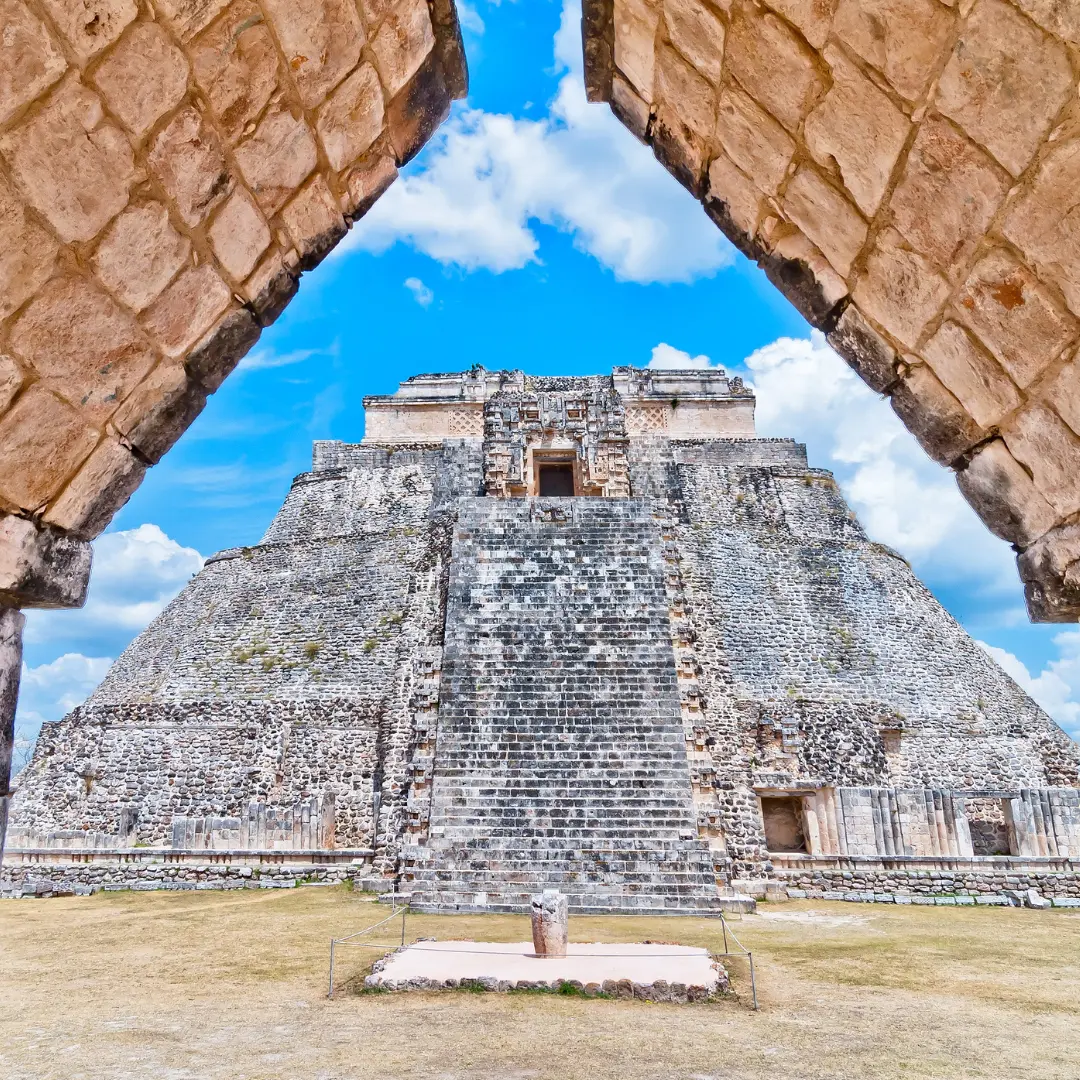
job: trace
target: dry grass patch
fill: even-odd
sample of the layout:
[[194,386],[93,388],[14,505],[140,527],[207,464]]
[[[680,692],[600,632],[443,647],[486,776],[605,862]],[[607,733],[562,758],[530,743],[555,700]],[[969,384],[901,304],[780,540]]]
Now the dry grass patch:
[[[759,961],[760,1014],[738,1003],[679,1006],[533,995],[355,994],[377,953],[353,949],[339,958],[338,997],[325,1000],[328,940],[380,919],[387,910],[341,888],[237,893],[115,893],[89,898],[0,903],[0,1074],[7,1078],[197,1078],[261,1080],[353,1078],[619,1080],[724,1080],[923,1077],[1072,1080],[1080,1074],[1080,912],[912,908],[803,902],[772,907],[733,925]],[[720,927],[708,920],[574,918],[571,925],[575,940],[673,940],[720,950]],[[408,936],[526,941],[529,922],[517,916],[409,916]],[[745,965],[735,963],[736,988],[746,993]]]

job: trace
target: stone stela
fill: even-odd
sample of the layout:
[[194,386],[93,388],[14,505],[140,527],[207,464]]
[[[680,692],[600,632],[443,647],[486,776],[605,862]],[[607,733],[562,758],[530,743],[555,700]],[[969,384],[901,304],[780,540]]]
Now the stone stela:
[[568,930],[568,904],[566,896],[556,890],[547,890],[533,897],[531,903],[531,921],[534,950],[537,958],[559,958],[567,956]]
[[1080,904],[1080,750],[949,617],[898,554],[868,539],[827,472],[811,467],[795,441],[756,437],[753,393],[719,369],[676,371],[616,367],[609,375],[555,379],[488,370],[414,376],[391,395],[367,398],[363,443],[321,442],[258,546],[220,552],[125,652],[87,703],[45,729],[15,797],[3,889],[14,894],[127,885],[180,888],[345,880],[411,894],[416,910],[533,911],[537,955],[565,946],[565,912],[704,912],[753,906],[749,896],[790,894],[924,902],[1006,903],[1033,891],[1060,904]]

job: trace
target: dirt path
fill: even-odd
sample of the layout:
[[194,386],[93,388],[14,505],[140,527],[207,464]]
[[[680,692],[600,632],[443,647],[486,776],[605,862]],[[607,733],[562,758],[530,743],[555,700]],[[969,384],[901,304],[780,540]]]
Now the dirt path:
[[[373,1078],[501,1080],[651,1080],[978,1077],[993,1080],[1073,1080],[1080,1075],[1080,912],[913,908],[806,902],[770,907],[736,927],[759,961],[760,1013],[738,1003],[679,1006],[528,995],[427,994],[361,995],[351,992],[374,955],[355,949],[339,964],[339,995],[331,1002],[324,997],[328,939],[372,923],[386,911],[342,890],[300,889],[280,892],[111,894],[88,898],[0,903],[0,1074],[8,1080],[27,1078],[122,1078],[256,1080]],[[718,948],[715,927],[704,920],[571,920],[576,940],[673,940]],[[408,935],[520,941],[529,937],[526,920],[513,917],[412,917]]]

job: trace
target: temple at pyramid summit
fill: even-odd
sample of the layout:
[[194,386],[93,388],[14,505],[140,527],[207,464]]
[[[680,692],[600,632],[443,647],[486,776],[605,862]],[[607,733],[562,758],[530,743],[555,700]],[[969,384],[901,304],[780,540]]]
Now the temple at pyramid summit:
[[755,435],[753,392],[718,369],[677,371],[616,367],[610,375],[547,379],[509,371],[416,375],[392,395],[368,398],[362,443],[321,442],[258,546],[220,551],[122,655],[86,704],[44,729],[15,796],[2,887],[8,895],[115,887],[166,888],[282,886],[316,879],[408,894],[424,910],[520,910],[540,888],[560,888],[574,911],[707,912],[765,895],[1004,904],[1031,890],[1055,902],[1080,904],[1080,749],[946,613],[897,553],[867,538],[829,472],[809,466],[803,445]]

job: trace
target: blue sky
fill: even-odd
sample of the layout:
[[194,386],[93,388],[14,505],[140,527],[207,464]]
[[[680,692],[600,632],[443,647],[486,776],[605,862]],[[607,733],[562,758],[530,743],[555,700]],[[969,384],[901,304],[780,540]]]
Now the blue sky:
[[861,384],[756,269],[732,249],[691,199],[601,105],[586,105],[580,79],[579,9],[571,2],[488,3],[462,9],[472,86],[469,98],[331,258],[304,279],[298,296],[97,543],[88,607],[78,612],[34,612],[29,616],[19,728],[25,749],[43,719],[57,719],[90,691],[122,649],[216,549],[257,542],[298,474],[308,469],[313,438],[361,439],[363,395],[392,392],[409,374],[482,366],[553,374],[602,373],[617,364],[719,364],[757,387],[759,432],[805,440],[813,465],[832,469],[871,536],[900,550],[947,608],[1075,735],[1080,731],[1080,630],[1028,624],[1010,549],[983,528],[958,494],[951,476],[928,460],[883,402]]

